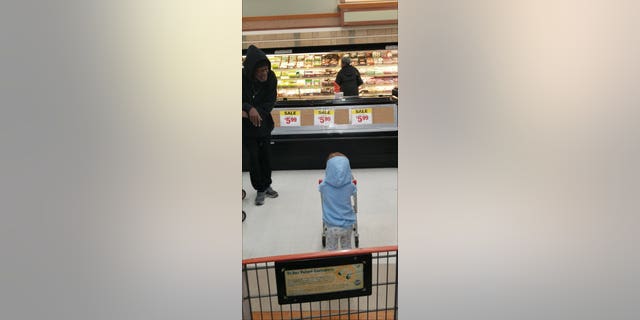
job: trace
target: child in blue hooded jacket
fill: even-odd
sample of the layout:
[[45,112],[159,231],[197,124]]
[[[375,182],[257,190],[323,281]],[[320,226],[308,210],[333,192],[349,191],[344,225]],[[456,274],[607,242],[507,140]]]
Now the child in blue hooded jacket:
[[323,221],[327,227],[326,240],[326,248],[329,250],[338,250],[338,241],[342,250],[351,248],[352,227],[356,220],[356,216],[351,203],[351,196],[356,193],[356,187],[354,183],[348,158],[343,153],[335,152],[329,155],[326,165],[325,177],[318,187],[322,197]]

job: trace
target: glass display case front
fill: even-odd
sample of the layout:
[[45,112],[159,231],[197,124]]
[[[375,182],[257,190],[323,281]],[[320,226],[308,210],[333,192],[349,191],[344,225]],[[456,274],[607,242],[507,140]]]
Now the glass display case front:
[[305,98],[324,99],[334,96],[334,80],[341,67],[339,62],[342,56],[349,55],[353,61],[352,65],[358,69],[361,74],[364,84],[359,88],[360,96],[391,96],[393,88],[397,86],[398,72],[398,62],[397,49],[393,50],[376,50],[310,53],[304,54],[267,55],[272,63],[272,68],[278,79],[278,98],[283,99],[301,99]]

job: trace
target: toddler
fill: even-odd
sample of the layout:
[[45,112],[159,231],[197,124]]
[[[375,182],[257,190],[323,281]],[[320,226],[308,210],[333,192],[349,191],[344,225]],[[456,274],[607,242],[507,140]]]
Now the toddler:
[[351,201],[351,196],[356,193],[356,187],[354,183],[348,158],[343,153],[335,152],[329,155],[326,165],[325,177],[318,187],[322,197],[323,221],[327,228],[326,239],[326,248],[329,250],[337,250],[339,241],[341,249],[351,249],[352,226],[356,222],[356,218]]

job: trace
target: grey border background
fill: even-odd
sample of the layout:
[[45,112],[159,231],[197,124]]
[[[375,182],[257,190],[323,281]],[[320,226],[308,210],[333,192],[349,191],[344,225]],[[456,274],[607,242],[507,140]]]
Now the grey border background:
[[640,75],[638,34],[638,4],[630,1],[560,1],[399,1],[399,49],[403,58],[399,66],[400,103],[399,108],[399,301],[399,319],[634,319],[640,311],[634,297],[640,296],[638,228],[640,222],[638,196],[639,160],[638,91],[633,88]]
[[[68,1],[3,3],[0,15],[2,186],[0,236],[0,319],[236,319],[240,314],[241,229],[238,198],[240,162],[240,127],[233,110],[239,99],[239,64],[234,63],[241,48],[241,2],[165,1],[149,3]],[[638,168],[638,77],[637,4],[632,1],[489,1],[401,1],[399,5],[401,65],[399,202],[400,290],[400,319],[636,319],[638,312]]]

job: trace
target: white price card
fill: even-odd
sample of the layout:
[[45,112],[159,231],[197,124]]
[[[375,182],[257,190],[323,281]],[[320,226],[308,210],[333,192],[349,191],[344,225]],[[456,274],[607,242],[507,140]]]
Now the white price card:
[[315,110],[314,111],[314,125],[319,126],[333,126],[334,124],[334,113],[335,113],[334,109],[317,109]]
[[362,124],[372,124],[373,122],[372,112],[372,108],[358,108],[356,109],[351,109],[351,124],[359,125]]
[[298,110],[284,110],[280,111],[280,126],[288,127],[295,126],[300,126],[300,111]]

